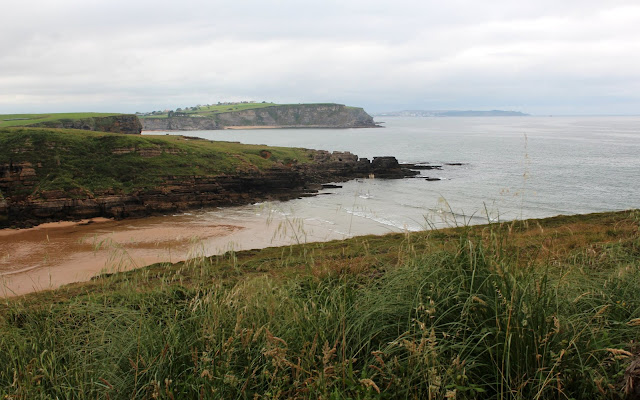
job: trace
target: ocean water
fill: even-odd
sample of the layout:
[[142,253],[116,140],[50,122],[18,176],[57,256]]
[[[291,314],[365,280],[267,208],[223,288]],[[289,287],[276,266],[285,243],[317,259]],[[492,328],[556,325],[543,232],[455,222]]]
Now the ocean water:
[[[194,131],[187,134],[209,139],[275,146],[289,146],[351,152],[362,157],[395,156],[400,162],[442,164],[442,170],[423,170],[420,177],[398,180],[364,179],[341,183],[342,188],[324,190],[318,196],[288,201],[202,211],[211,218],[246,220],[259,216],[276,219],[290,231],[304,232],[308,240],[321,240],[328,230],[331,238],[405,230],[414,231],[428,228],[560,215],[640,208],[640,117],[516,117],[414,118],[384,117],[384,128],[358,129],[293,129]],[[429,182],[426,177],[442,179]]]

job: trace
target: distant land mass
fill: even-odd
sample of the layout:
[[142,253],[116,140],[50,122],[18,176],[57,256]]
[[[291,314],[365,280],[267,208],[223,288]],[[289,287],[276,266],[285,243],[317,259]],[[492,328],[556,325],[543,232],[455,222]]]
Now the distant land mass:
[[169,110],[146,112],[138,112],[134,114],[83,113],[23,114],[0,114],[0,128],[9,127],[32,127],[85,130],[117,133],[140,134],[142,130],[149,131],[177,131],[235,129],[290,128],[328,128],[335,129],[380,127],[363,108],[333,103],[287,104],[247,101],[239,102],[220,102],[216,104],[194,106]]
[[488,111],[466,110],[404,110],[400,111],[384,112],[373,114],[375,116],[385,116],[418,117],[481,117],[504,116],[527,116],[531,115],[516,111],[492,110]]
[[126,114],[104,113],[78,112],[74,113],[29,114],[0,114],[0,128],[9,127],[32,127],[66,129],[73,129],[106,132],[130,134],[140,134],[142,129],[142,124],[136,115]]
[[146,113],[136,113],[143,125],[143,129],[147,131],[157,131],[176,130],[180,131],[197,130],[277,128],[359,128],[378,127],[371,116],[361,108],[332,103],[298,104],[279,104],[263,102],[244,101],[219,103],[214,105],[200,105],[172,110],[157,111]]

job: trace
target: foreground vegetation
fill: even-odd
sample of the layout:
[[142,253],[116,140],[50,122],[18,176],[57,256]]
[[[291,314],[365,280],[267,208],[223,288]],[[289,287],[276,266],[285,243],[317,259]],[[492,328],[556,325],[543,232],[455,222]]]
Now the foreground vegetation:
[[59,121],[64,120],[75,120],[96,117],[107,117],[121,114],[115,113],[88,113],[61,113],[39,114],[0,114],[0,127],[24,126],[38,123]]
[[64,190],[82,197],[100,190],[110,190],[126,192],[154,187],[168,176],[213,176],[268,168],[278,162],[290,162],[294,159],[304,163],[309,159],[307,150],[223,142],[216,142],[179,136],[127,135],[64,129],[36,128],[0,128],[0,161],[13,164],[28,163],[35,168],[34,186],[23,185],[16,189],[26,191],[28,195],[35,196],[49,190]]
[[558,399],[622,398],[640,384],[632,369],[638,363],[640,314],[640,211],[551,218],[403,235],[369,236],[340,241],[231,253],[216,257],[196,257],[186,263],[153,266],[47,292],[4,301],[0,309],[0,398],[273,398]]

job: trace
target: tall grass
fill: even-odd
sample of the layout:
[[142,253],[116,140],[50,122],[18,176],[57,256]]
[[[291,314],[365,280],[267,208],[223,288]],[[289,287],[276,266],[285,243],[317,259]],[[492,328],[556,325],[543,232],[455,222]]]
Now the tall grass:
[[[408,234],[396,264],[380,259],[375,269],[355,274],[347,268],[302,268],[295,275],[251,274],[236,279],[211,279],[205,272],[224,267],[202,257],[188,263],[172,277],[154,285],[144,285],[153,276],[137,274],[107,290],[48,304],[35,305],[9,300],[0,315],[0,398],[281,398],[532,399],[559,399],[624,398],[624,371],[636,356],[640,321],[640,242],[637,236],[599,246],[578,246],[565,257],[552,257],[513,243],[512,230],[496,224],[482,231],[466,229],[444,246],[424,245]],[[232,254],[226,263],[238,262]]]

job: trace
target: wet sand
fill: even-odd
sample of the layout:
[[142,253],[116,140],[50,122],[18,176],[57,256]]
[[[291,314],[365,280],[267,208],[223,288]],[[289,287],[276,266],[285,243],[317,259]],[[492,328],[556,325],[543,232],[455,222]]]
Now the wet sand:
[[[30,229],[10,230],[0,230],[0,297],[9,297],[44,290],[53,289],[65,284],[88,280],[99,273],[128,270],[159,262],[173,263],[197,256],[220,254],[230,250],[241,250],[291,244],[301,240],[295,231],[304,229],[265,213],[257,214],[245,211],[240,217],[226,218],[214,212],[188,213],[179,215],[117,221],[102,219],[44,224]],[[316,228],[316,235],[305,235],[304,241],[317,241],[343,238],[343,236]]]

